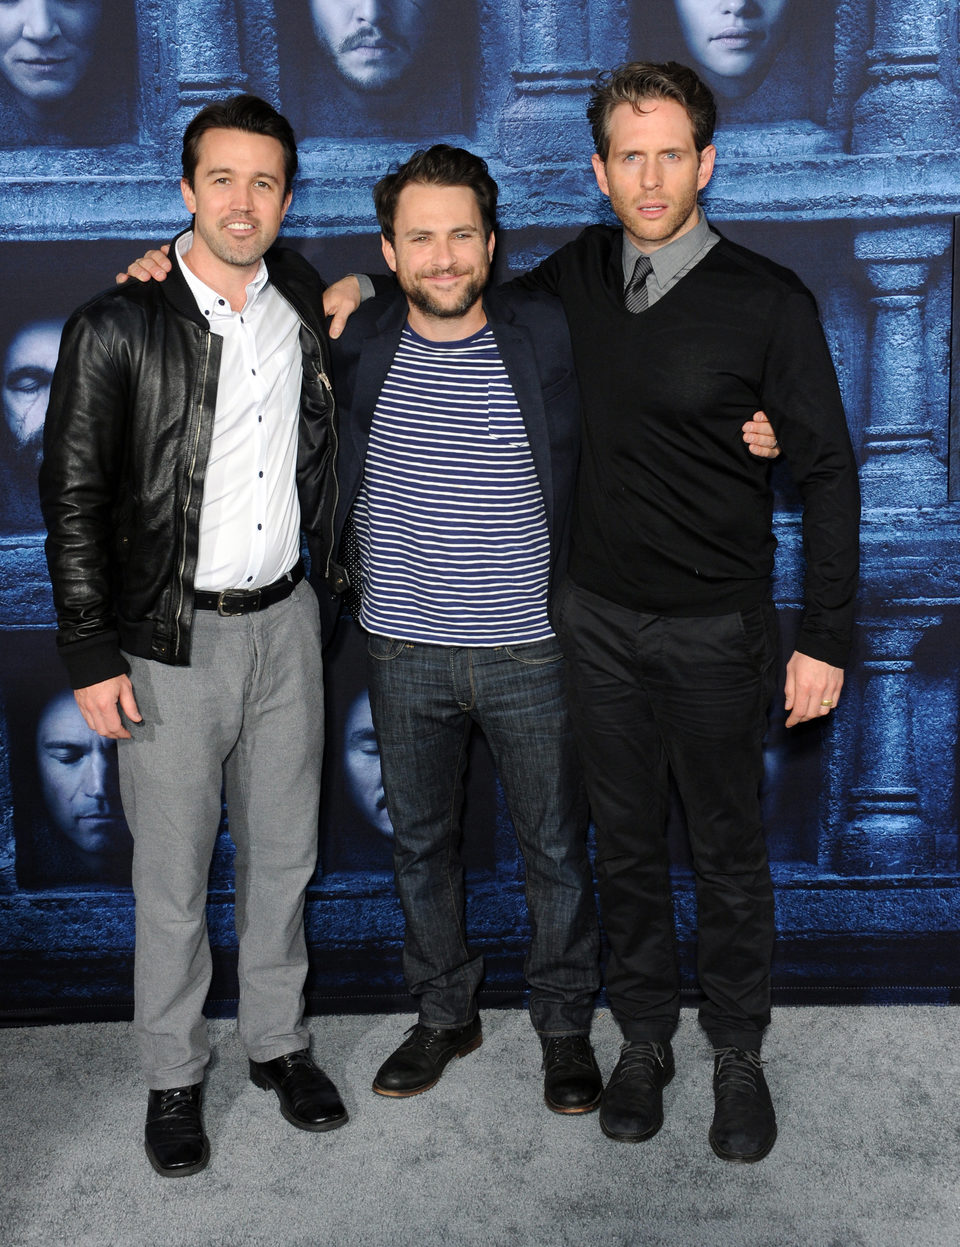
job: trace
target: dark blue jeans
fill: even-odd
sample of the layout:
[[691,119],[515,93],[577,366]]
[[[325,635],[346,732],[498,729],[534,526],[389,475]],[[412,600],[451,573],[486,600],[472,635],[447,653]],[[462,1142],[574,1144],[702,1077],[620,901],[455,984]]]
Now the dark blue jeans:
[[380,749],[385,796],[394,830],[396,883],[406,922],[403,967],[408,987],[418,1001],[420,1022],[433,1027],[466,1025],[476,1013],[476,993],[483,975],[483,959],[469,950],[466,931],[460,819],[467,744],[474,723],[482,729],[493,755],[525,862],[527,906],[532,935],[525,963],[531,1019],[540,1035],[587,1034],[599,981],[597,919],[586,844],[587,810],[567,712],[562,656],[556,639],[515,646],[466,648],[416,644],[371,634],[368,640],[370,693],[373,721]]

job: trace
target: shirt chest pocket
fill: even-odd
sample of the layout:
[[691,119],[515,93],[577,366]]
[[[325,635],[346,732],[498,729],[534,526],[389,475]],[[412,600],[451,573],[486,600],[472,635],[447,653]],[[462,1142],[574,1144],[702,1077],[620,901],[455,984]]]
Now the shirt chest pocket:
[[499,445],[514,447],[524,447],[529,443],[521,414],[511,384],[505,379],[501,382],[490,382],[486,390],[486,429],[489,439]]

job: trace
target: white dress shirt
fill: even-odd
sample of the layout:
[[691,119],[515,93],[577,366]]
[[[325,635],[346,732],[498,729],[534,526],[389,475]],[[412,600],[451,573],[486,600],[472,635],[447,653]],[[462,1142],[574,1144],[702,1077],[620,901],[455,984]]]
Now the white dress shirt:
[[212,440],[204,484],[195,585],[196,590],[255,589],[276,581],[296,564],[300,547],[300,514],[295,479],[302,372],[298,316],[270,283],[264,261],[247,288],[243,310],[234,313],[228,301],[201,281],[182,260],[194,242],[190,231],[179,238],[175,251],[184,277],[212,331],[223,339]]

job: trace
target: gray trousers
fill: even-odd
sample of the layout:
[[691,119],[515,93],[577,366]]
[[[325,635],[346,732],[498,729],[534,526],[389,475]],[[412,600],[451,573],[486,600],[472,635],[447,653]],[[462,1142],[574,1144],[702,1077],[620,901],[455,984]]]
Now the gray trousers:
[[230,832],[236,848],[235,924],[239,943],[239,1032],[247,1055],[261,1062],[307,1047],[309,1039],[303,1020],[307,954],[303,923],[305,888],[316,866],[320,769],[323,738],[323,693],[318,608],[313,590],[303,581],[285,601],[243,617],[223,618],[212,611],[195,612],[189,667],[173,667],[127,655],[143,725],[130,725],[133,739],[118,742],[122,803],[134,839],[133,884],[136,903],[135,1028],[148,1087],[156,1090],[199,1083],[210,1055],[202,1009],[210,984],[212,964],[206,925],[207,879],[221,811],[221,783],[225,786]]

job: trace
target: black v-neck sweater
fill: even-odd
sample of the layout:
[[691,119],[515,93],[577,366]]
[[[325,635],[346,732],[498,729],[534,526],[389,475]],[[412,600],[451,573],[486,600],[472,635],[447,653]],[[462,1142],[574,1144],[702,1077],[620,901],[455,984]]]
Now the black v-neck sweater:
[[768,466],[750,454],[742,439],[740,426],[760,408],[770,417],[803,500],[803,537],[806,562],[805,609],[797,650],[838,667],[846,663],[850,644],[858,565],[859,494],[856,468],[833,366],[811,294],[792,272],[723,239],[650,309],[635,315],[624,309],[620,229],[594,225],[517,283],[547,291],[561,298],[571,330],[583,401],[583,440],[570,570],[576,584],[635,611],[663,615],[714,615],[749,608],[769,595],[775,548]]

